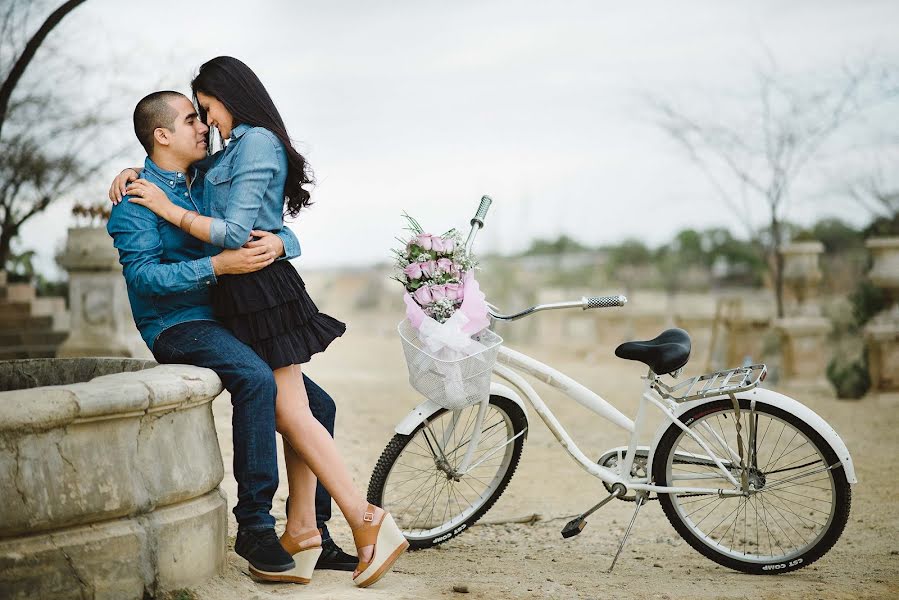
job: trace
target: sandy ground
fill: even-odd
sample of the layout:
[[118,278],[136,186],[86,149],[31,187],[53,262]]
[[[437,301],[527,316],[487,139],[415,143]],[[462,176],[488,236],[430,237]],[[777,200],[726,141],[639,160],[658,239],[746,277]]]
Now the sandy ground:
[[[615,501],[594,514],[582,534],[566,541],[558,534],[566,521],[605,496],[601,483],[585,473],[561,448],[539,418],[530,411],[530,431],[519,468],[505,493],[483,520],[493,522],[539,514],[537,523],[479,525],[435,549],[407,553],[384,579],[368,590],[355,589],[347,572],[317,571],[310,586],[256,583],[248,576],[247,563],[230,550],[224,575],[193,591],[197,598],[231,600],[293,598],[641,598],[899,598],[899,489],[893,476],[878,473],[892,462],[899,447],[899,394],[870,395],[861,401],[846,401],[796,392],[792,393],[835,426],[852,452],[860,483],[855,487],[850,520],[839,543],[816,564],[796,572],[778,576],[750,576],[722,568],[700,555],[679,538],[655,501],[645,506],[613,574],[606,574],[620,536],[632,513],[633,505]],[[349,333],[307,366],[306,372],[331,393],[337,403],[337,440],[361,490],[366,491],[370,474],[396,423],[418,402],[407,382],[400,344],[391,326],[392,315],[374,318],[369,315],[349,320]],[[554,348],[523,346],[517,348],[553,365],[586,384],[629,415],[633,415],[640,392],[642,366],[613,358],[613,349],[621,340],[599,339],[591,353],[577,355]],[[538,390],[586,454],[593,456],[625,442],[624,432],[540,384]],[[227,473],[222,485],[233,507],[236,487],[231,472],[230,400],[225,393],[213,403]],[[335,538],[346,550],[352,550],[352,537],[337,508],[330,525]],[[283,529],[287,477],[283,477],[273,512]],[[237,525],[230,514],[229,543],[232,547]],[[467,586],[468,595],[453,591],[454,586]]]

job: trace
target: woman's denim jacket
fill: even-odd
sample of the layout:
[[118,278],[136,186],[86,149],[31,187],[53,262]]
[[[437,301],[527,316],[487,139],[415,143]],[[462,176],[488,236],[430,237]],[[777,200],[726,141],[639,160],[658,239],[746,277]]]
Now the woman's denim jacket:
[[283,226],[284,190],[288,167],[287,156],[282,142],[270,131],[264,128],[240,124],[232,130],[230,141],[224,150],[211,157],[209,161],[213,165],[207,171],[205,179],[205,195],[210,217],[214,218],[210,228],[210,240],[213,245],[230,249],[239,248],[249,240],[251,229],[279,232]]

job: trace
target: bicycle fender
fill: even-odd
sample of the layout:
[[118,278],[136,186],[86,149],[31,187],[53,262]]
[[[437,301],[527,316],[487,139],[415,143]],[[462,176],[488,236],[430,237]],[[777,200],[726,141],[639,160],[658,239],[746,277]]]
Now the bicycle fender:
[[[848,482],[852,484],[858,483],[853,462],[847,447],[835,430],[821,417],[809,408],[792,398],[772,390],[758,387],[750,391],[738,394],[738,398],[766,404],[776,407],[796,416],[811,427],[829,444],[836,454],[842,465]],[[674,411],[674,415],[679,417],[694,407],[710,402],[724,399],[729,400],[729,395],[720,395],[678,404]],[[655,450],[664,433],[671,424],[666,419],[657,430],[650,446],[650,454],[647,466],[647,472],[651,473]]]
[[[399,422],[395,428],[395,432],[402,435],[411,435],[414,430],[428,418],[429,418],[443,407],[428,399],[426,399],[411,411]],[[527,419],[527,412],[525,404],[517,393],[507,386],[495,382],[491,382],[490,394],[504,397],[516,403],[522,409]]]

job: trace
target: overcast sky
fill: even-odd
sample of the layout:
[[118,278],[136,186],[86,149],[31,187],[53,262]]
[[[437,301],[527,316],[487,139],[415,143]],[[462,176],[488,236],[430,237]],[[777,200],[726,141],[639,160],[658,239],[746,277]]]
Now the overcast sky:
[[[598,1],[239,1],[140,1],[90,0],[66,18],[53,35],[77,59],[104,69],[112,53],[122,57],[131,89],[117,97],[108,113],[122,116],[121,138],[133,141],[131,152],[107,167],[95,189],[102,189],[121,168],[144,161],[129,122],[135,101],[162,84],[185,92],[200,63],[222,53],[238,57],[253,68],[267,87],[316,174],[315,206],[291,225],[304,245],[302,263],[311,267],[370,263],[385,259],[402,227],[401,213],[406,210],[434,233],[466,224],[483,193],[494,197],[495,207],[482,238],[482,250],[509,252],[521,250],[534,238],[567,234],[586,244],[599,245],[636,237],[656,246],[681,228],[726,224],[734,220],[703,177],[650,120],[642,98],[645,93],[705,101],[711,106],[752,92],[754,70],[771,54],[786,73],[833,73],[843,62],[872,57],[899,63],[899,2],[852,0],[622,2]],[[796,197],[788,217],[806,223],[830,214],[861,223],[870,218],[847,199],[815,195],[830,183],[819,169]],[[48,272],[52,253],[64,240],[72,199],[67,199],[25,227],[21,247],[39,249],[42,269]],[[896,111],[881,126],[896,129]],[[40,70],[42,54],[28,69]]]

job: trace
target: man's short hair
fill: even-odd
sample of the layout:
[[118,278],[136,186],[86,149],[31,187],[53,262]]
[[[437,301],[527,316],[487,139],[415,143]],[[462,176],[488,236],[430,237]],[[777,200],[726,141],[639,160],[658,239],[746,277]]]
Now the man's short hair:
[[169,105],[169,101],[178,96],[186,97],[178,92],[166,90],[151,93],[139,101],[135,108],[133,116],[134,130],[138,139],[146,151],[148,155],[152,154],[154,143],[154,130],[161,127],[174,131],[175,120],[178,115],[177,111]]

